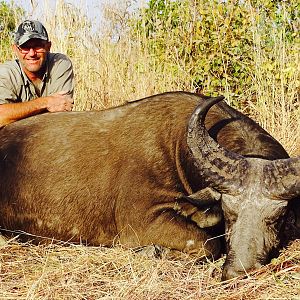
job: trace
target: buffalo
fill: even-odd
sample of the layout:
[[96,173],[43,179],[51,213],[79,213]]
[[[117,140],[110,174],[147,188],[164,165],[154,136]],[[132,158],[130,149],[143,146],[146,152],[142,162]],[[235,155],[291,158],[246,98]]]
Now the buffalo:
[[224,266],[223,278],[228,279],[242,274],[267,262],[274,249],[278,248],[284,220],[287,214],[288,203],[299,195],[299,161],[290,158],[281,144],[251,119],[229,106],[224,101],[216,104],[224,97],[211,98],[187,92],[168,92],[135,101],[103,111],[47,113],[21,120],[3,127],[0,131],[0,225],[3,235],[9,232],[24,233],[19,237],[40,242],[47,238],[91,245],[102,245],[111,246],[119,242],[128,247],[136,247],[153,244],[202,256],[212,256],[216,258],[221,254],[223,241],[220,237],[225,229],[227,259]]

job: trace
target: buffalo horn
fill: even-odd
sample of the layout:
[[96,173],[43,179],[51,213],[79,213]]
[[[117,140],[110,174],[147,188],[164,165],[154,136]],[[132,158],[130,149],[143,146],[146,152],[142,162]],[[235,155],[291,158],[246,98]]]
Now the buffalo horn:
[[288,159],[280,159],[268,162],[264,167],[264,180],[268,194],[269,192],[273,198],[278,199],[282,199],[289,200],[300,196],[300,162],[299,158],[290,158]]
[[246,176],[248,165],[248,161],[242,156],[236,153],[230,151],[224,148],[220,145],[210,136],[205,127],[204,121],[208,110],[215,104],[224,99],[223,95],[218,97],[210,98],[198,105],[192,114],[188,124],[187,141],[188,146],[193,156],[198,171],[206,180],[209,185],[214,187],[218,190],[232,190],[240,187],[244,177]]

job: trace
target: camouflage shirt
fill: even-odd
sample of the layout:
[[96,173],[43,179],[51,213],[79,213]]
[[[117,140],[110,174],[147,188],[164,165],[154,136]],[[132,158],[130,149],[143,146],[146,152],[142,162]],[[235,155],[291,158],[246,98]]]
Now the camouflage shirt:
[[69,58],[63,54],[59,53],[48,53],[46,64],[47,64],[47,69],[42,80],[42,84],[39,91],[35,87],[25,74],[20,65],[18,60],[9,61],[0,65],[0,104],[28,101],[43,96],[47,96],[60,91],[66,91],[73,97],[74,85],[74,76],[72,64]]

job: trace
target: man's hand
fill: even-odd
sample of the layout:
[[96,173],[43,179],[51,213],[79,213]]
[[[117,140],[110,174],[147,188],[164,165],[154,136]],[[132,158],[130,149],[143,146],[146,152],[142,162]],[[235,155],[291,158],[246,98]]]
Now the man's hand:
[[73,100],[70,95],[68,95],[66,91],[62,91],[56,93],[49,96],[37,98],[30,101],[23,102],[17,103],[6,103],[0,105],[0,128],[8,124],[13,122],[30,116],[35,115],[46,112],[56,112],[71,111],[73,107]]
[[61,91],[46,97],[47,99],[47,107],[46,109],[50,112],[54,112],[71,111],[73,107],[73,100],[70,95],[66,94],[66,92],[65,91]]

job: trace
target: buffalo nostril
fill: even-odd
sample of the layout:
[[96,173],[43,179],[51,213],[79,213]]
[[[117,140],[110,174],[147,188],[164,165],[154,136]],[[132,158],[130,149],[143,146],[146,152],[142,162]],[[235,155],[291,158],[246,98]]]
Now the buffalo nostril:
[[260,268],[261,266],[262,268],[262,264],[257,262],[255,265],[250,268],[242,268],[244,269],[230,267],[224,268],[222,275],[222,280],[227,280],[235,278],[241,276],[248,276],[248,275],[250,272]]
[[226,269],[228,270],[224,270],[222,274],[222,281],[228,280],[239,276],[237,272],[236,272],[232,269]]
[[226,268],[223,270],[222,277],[222,281],[228,280],[241,276],[245,276],[247,275],[247,271],[245,270],[236,270],[233,268]]

